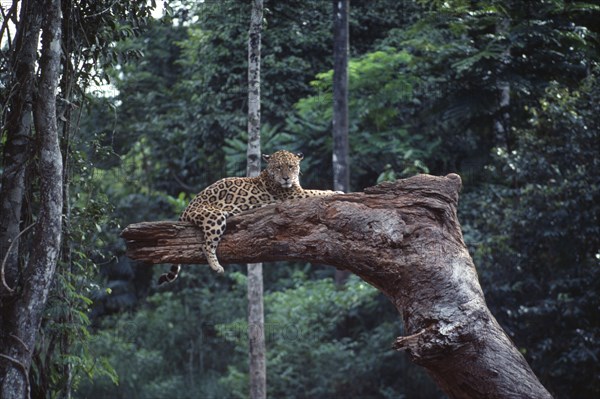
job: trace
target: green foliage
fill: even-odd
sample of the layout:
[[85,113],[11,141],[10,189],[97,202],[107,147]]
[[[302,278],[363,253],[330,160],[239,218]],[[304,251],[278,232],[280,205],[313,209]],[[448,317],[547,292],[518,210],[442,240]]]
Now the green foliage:
[[[226,372],[227,363],[221,359],[233,357],[234,348],[217,334],[217,325],[241,316],[245,307],[245,295],[233,281],[224,283],[213,277],[200,281],[185,273],[187,286],[176,295],[170,292],[157,293],[148,298],[147,305],[134,313],[104,319],[89,348],[107,357],[119,376],[119,382],[117,386],[109,378],[98,379],[92,383],[84,380],[79,391],[82,397],[105,398],[146,398],[169,397],[177,391],[177,398],[228,397],[227,387],[219,384],[219,376]],[[219,300],[215,300],[214,292],[219,292]],[[231,274],[232,280],[236,274]]]
[[[420,172],[428,172],[425,160],[430,158],[440,143],[439,139],[409,132],[405,121],[406,113],[402,106],[413,99],[413,86],[416,80],[411,76],[403,73],[406,69],[412,58],[407,52],[389,48],[385,50],[369,53],[360,58],[349,62],[349,133],[351,161],[351,178],[353,187],[363,187],[372,185],[389,164],[391,169],[399,171],[398,178]],[[316,80],[311,83],[318,94],[300,100],[296,105],[297,115],[288,119],[286,128],[291,134],[304,142],[311,155],[326,153],[330,147],[329,127],[332,116],[332,84],[333,70],[325,73],[318,74]],[[319,165],[311,170],[322,169],[324,165]]]
[[[594,398],[599,394],[598,365],[600,334],[597,319],[599,210],[598,149],[598,6],[586,2],[542,1],[524,2],[408,1],[353,2],[351,9],[350,116],[353,189],[426,171],[438,174],[461,171],[465,185],[460,212],[464,235],[477,265],[488,304],[543,381],[558,397]],[[225,279],[218,279],[203,268],[184,268],[181,278],[165,292],[154,292],[151,268],[130,263],[118,238],[120,226],[143,220],[175,219],[192,194],[220,177],[245,174],[246,44],[249,2],[224,1],[184,2],[162,21],[151,21],[146,34],[115,44],[115,54],[143,55],[136,64],[123,64],[121,55],[112,58],[116,68],[105,68],[114,86],[114,97],[95,98],[83,119],[73,184],[72,260],[88,265],[62,272],[44,328],[53,329],[51,335],[83,342],[51,366],[57,388],[64,363],[76,368],[80,397],[154,398],[159,397],[247,397],[247,369],[244,276],[230,265]],[[423,373],[389,348],[394,335],[402,334],[396,311],[371,288],[353,277],[345,289],[337,289],[329,278],[331,271],[297,264],[266,268],[269,397],[440,397]],[[331,2],[297,1],[266,3],[263,43],[263,153],[285,148],[305,153],[303,185],[330,189],[331,117]],[[86,316],[91,318],[93,326],[85,336]],[[105,375],[92,382],[83,377],[87,374]],[[96,288],[89,279],[100,269]],[[94,298],[93,311],[82,296]],[[501,93],[508,93],[508,104],[502,102]]]
[[[393,312],[384,313],[387,317],[373,318],[372,314],[386,308],[375,288],[352,276],[343,289],[337,288],[332,279],[309,280],[301,273],[295,273],[292,288],[268,293],[265,297],[265,335],[267,342],[268,396],[292,398],[325,398],[333,396],[352,397],[400,397],[406,386],[395,379],[382,376],[384,369],[387,374],[411,372],[402,367],[401,355],[392,351],[389,346],[395,325]],[[240,358],[247,357],[247,321],[240,319],[218,327],[222,336],[235,344]],[[230,397],[243,398],[247,397],[247,369],[231,366],[221,381],[224,386],[230,387]],[[422,397],[430,397],[437,390],[417,372],[414,382],[423,384]],[[378,374],[380,378],[369,378]],[[388,302],[387,311],[392,307]],[[354,385],[351,381],[361,381]]]
[[[152,22],[148,33],[143,40],[132,38],[117,46],[119,52],[144,54],[143,62],[123,66],[108,71],[119,94],[115,96],[118,124],[108,127],[99,121],[114,120],[113,115],[96,108],[92,130],[104,138],[103,144],[113,143],[117,155],[141,151],[139,145],[154,156],[144,176],[155,189],[176,197],[181,191],[194,192],[226,174],[243,174],[243,163],[232,159],[232,151],[227,152],[226,147],[238,149],[246,128],[246,39],[249,4],[227,0],[198,3],[186,2],[181,9],[172,10],[179,23],[171,25]],[[329,59],[331,35],[330,3],[315,0],[268,3],[265,10],[266,25],[263,33],[261,103],[263,136],[275,140],[264,143],[266,151],[292,146],[296,149],[312,150],[312,159],[327,165],[326,147],[320,147],[320,137],[289,138],[287,122],[293,115],[294,103],[314,92],[309,82],[319,73],[332,67]],[[405,4],[390,0],[385,0],[372,7],[367,4],[355,4],[351,16],[351,30],[359,32],[351,43],[353,53],[363,54],[399,22],[391,11],[404,18],[408,9]],[[374,181],[382,170],[378,165],[369,172],[370,183]],[[331,180],[325,175],[314,187],[330,187]],[[393,119],[393,105],[381,105],[380,113],[388,112]],[[387,95],[395,96],[394,86],[387,87]],[[311,165],[307,163],[304,170],[311,171]],[[405,166],[397,168],[402,174]],[[303,124],[321,122],[302,121]],[[376,77],[376,70],[369,76]],[[162,21],[169,23],[171,17]],[[369,63],[374,66],[378,60]]]
[[[88,314],[92,301],[87,295],[97,288],[91,283],[82,277],[69,274],[63,271],[58,277],[57,285],[48,303],[42,325],[42,331],[46,339],[39,341],[36,350],[40,355],[34,363],[32,371],[32,390],[47,390],[57,392],[64,391],[66,387],[77,388],[82,379],[87,378],[91,379],[104,376],[117,383],[118,377],[114,369],[104,356],[90,351],[89,344],[93,338],[88,329],[90,322]],[[72,380],[67,379],[72,375]],[[80,293],[86,291],[86,295]]]
[[[476,262],[483,267],[483,282],[487,297],[499,318],[509,330],[543,380],[561,397],[594,397],[600,393],[600,380],[596,377],[585,376],[572,370],[593,370],[599,354],[600,325],[597,318],[589,317],[600,304],[595,293],[599,291],[600,205],[600,179],[598,150],[600,146],[600,120],[597,113],[587,106],[600,100],[599,75],[597,70],[574,91],[552,82],[537,107],[530,109],[531,128],[520,133],[516,148],[510,152],[497,150],[496,160],[488,170],[499,182],[473,195],[475,202],[468,200],[467,221],[477,227],[478,237],[469,241],[477,243],[473,251]],[[486,192],[495,193],[493,198],[486,196]]]
[[[32,391],[65,392],[70,389],[76,389],[82,380],[104,376],[116,382],[118,377],[110,363],[102,356],[90,349],[89,342],[95,338],[88,330],[91,324],[90,317],[93,303],[92,299],[101,288],[97,283],[98,263],[104,263],[113,261],[107,242],[112,242],[111,236],[121,229],[113,215],[114,208],[102,186],[104,174],[96,172],[86,153],[74,149],[70,155],[69,160],[72,174],[68,178],[70,191],[77,193],[69,199],[68,212],[63,229],[64,241],[55,284],[50,293],[46,309],[42,319],[41,332],[45,339],[38,341],[32,375]],[[106,150],[97,147],[99,153]]]
[[[112,217],[113,209],[104,192],[100,191],[91,156],[102,147],[95,142],[80,152],[83,141],[79,134],[76,110],[86,105],[85,90],[108,80],[107,68],[141,56],[140,52],[119,52],[114,43],[129,37],[139,36],[146,25],[155,2],[137,1],[122,3],[112,1],[80,2],[62,2],[62,30],[60,47],[63,52],[61,74],[57,99],[58,128],[61,137],[64,171],[63,191],[66,197],[64,206],[62,247],[55,280],[43,314],[39,334],[41,338],[36,343],[30,375],[31,390],[35,397],[70,397],[72,389],[76,388],[82,379],[103,375],[117,382],[115,371],[105,358],[90,350],[88,345],[93,336],[89,332],[92,297],[100,289],[96,281],[98,270],[97,263],[109,261],[112,256],[106,245],[107,231],[120,229]],[[13,82],[14,73],[8,60],[16,58],[20,46],[11,32],[16,24],[20,28],[29,25],[28,21],[19,21],[16,13],[9,17],[12,23],[7,25],[3,20],[0,75],[7,77],[0,86],[0,97],[2,120],[6,116],[18,83]],[[39,198],[31,194],[36,183],[38,161],[32,152],[26,172],[26,208],[22,216],[24,222],[33,219],[39,205]],[[31,249],[40,245],[24,236],[21,252],[22,258],[27,259]],[[6,125],[2,124],[0,145],[4,151]],[[23,2],[13,1],[12,11],[24,8]],[[20,31],[21,35],[35,35],[31,32]],[[5,158],[2,164],[10,164],[11,160]],[[32,150],[23,145],[24,152]]]
[[[555,80],[569,86],[575,85],[586,76],[587,70],[598,58],[598,29],[590,18],[596,8],[590,3],[579,3],[581,9],[571,9],[567,2],[532,1],[525,3],[514,1],[467,2],[453,1],[449,2],[420,2],[432,4],[432,11],[423,14],[422,18],[406,29],[396,29],[381,43],[385,46],[408,49],[413,58],[406,73],[416,79],[414,93],[416,106],[412,115],[405,123],[421,134],[429,134],[442,140],[434,159],[426,164],[436,173],[469,169],[475,164],[482,165],[489,161],[490,150],[497,145],[512,146],[518,135],[511,128],[527,128],[528,122],[527,108],[535,105],[551,81]],[[509,94],[509,104],[501,104],[501,93],[507,89]],[[505,125],[502,133],[497,127],[498,122]],[[505,115],[510,115],[510,121],[504,120]]]
[[[227,176],[246,176],[246,162],[247,136],[247,132],[240,132],[240,134],[234,138],[226,140],[226,145],[224,149],[227,167]],[[271,154],[279,149],[284,148],[290,151],[301,151],[291,134],[280,131],[280,127],[267,124],[262,124],[261,129],[261,152],[264,154]]]

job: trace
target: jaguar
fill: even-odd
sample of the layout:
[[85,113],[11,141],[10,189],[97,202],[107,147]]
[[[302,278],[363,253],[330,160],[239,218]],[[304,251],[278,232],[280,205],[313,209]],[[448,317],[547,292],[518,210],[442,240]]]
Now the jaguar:
[[[217,273],[225,272],[216,255],[216,249],[226,228],[227,218],[245,211],[266,205],[296,199],[319,196],[327,196],[342,193],[337,191],[303,189],[299,183],[300,163],[303,158],[303,153],[294,153],[284,150],[280,150],[270,155],[263,155],[263,159],[267,162],[267,166],[257,177],[234,177],[224,178],[210,185],[195,196],[181,215],[179,220],[190,222],[202,229],[204,238],[200,247],[207,259],[209,266]],[[162,274],[159,279],[158,284],[170,282],[176,279],[181,269],[181,265],[172,265],[169,272]]]

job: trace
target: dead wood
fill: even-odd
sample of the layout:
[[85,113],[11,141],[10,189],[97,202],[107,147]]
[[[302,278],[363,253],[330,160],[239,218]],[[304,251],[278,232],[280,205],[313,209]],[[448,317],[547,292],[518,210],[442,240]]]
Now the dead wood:
[[[461,188],[461,178],[454,173],[443,177],[421,175],[368,188],[364,192],[313,198],[266,206],[228,219],[228,227],[216,253],[222,263],[248,263],[284,260],[299,260],[328,265],[350,271],[382,291],[397,308],[403,319],[407,336],[398,338],[394,345],[396,349],[406,351],[414,362],[424,367],[444,391],[452,398],[551,398],[487,307],[474,265],[464,242],[457,216],[458,194]],[[128,226],[123,232],[130,258],[152,263],[207,263],[197,245],[201,238],[201,232],[186,222],[141,222]]]

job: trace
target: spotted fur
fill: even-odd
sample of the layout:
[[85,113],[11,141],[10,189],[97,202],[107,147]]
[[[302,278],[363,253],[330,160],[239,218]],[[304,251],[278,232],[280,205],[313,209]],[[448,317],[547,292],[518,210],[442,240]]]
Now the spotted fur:
[[[284,150],[280,150],[271,155],[263,155],[263,159],[267,162],[267,168],[256,177],[242,177],[224,178],[212,184],[198,194],[189,204],[178,220],[192,222],[204,231],[204,241],[200,246],[206,257],[211,268],[218,273],[225,272],[216,256],[216,249],[226,228],[226,221],[228,217],[244,211],[287,200],[336,194],[336,192],[327,190],[304,190],[299,183],[300,163],[304,156],[300,153],[292,153]],[[159,284],[175,280],[180,270],[180,265],[173,265],[170,271],[160,276]]]

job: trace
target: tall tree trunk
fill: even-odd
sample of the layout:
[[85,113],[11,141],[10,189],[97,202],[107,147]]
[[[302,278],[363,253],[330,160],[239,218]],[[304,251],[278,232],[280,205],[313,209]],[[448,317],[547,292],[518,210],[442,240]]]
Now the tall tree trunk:
[[[266,206],[228,219],[228,229],[219,245],[218,256],[223,263],[286,260],[300,260],[331,265],[349,270],[384,293],[397,308],[403,320],[407,335],[396,339],[394,347],[407,353],[415,363],[425,368],[443,390],[452,398],[480,398],[495,399],[518,398],[551,398],[487,307],[474,265],[464,242],[456,210],[461,182],[459,175],[451,174],[445,177],[422,175],[394,182],[385,182],[364,192],[311,198]],[[127,241],[129,257],[153,263],[207,263],[196,244],[203,233],[192,225],[179,222],[156,222],[131,225],[121,234]]]
[[34,6],[45,11],[42,26],[42,55],[40,61],[40,78],[34,106],[34,121],[37,140],[39,164],[40,209],[34,232],[35,243],[29,260],[24,271],[20,293],[9,306],[8,311],[9,318],[4,320],[3,330],[9,339],[3,342],[1,356],[7,366],[5,377],[0,388],[0,396],[4,399],[21,399],[29,396],[29,388],[28,373],[34,349],[36,335],[38,331],[59,256],[62,226],[63,193],[62,188],[62,158],[59,145],[56,112],[56,96],[60,70],[61,44],[61,7],[60,0],[37,1]]
[[[493,126],[495,137],[495,145],[510,152],[512,145],[510,135],[510,84],[507,78],[506,73],[507,66],[511,63],[510,47],[507,44],[507,48],[503,51],[500,66],[501,67],[500,78],[497,82],[498,88],[498,102],[499,108],[494,119]],[[496,26],[496,35],[509,36],[510,22],[510,18],[503,18]]]
[[348,18],[349,10],[349,0],[333,0],[334,10],[334,59],[333,82],[333,164],[334,190],[338,191],[349,192],[349,153],[348,130],[348,72],[349,32]]
[[[333,81],[333,121],[332,125],[333,143],[333,154],[332,159],[333,169],[334,191],[350,192],[349,152],[348,123],[348,76],[349,28],[348,20],[349,10],[349,0],[333,0],[334,58]],[[342,286],[349,276],[347,271],[336,269],[335,274],[335,283]]]
[[[263,12],[263,0],[254,0],[252,6],[248,42],[248,138],[247,161],[247,177],[259,176],[261,161],[260,136],[260,101],[261,36]],[[248,315],[250,399],[266,399],[266,355],[264,325],[263,280],[262,263],[247,264],[248,272],[247,286],[248,292]]]
[[[27,160],[31,158],[31,133],[33,125],[33,97],[37,51],[41,26],[41,7],[37,6],[33,0],[26,0],[21,3],[20,16],[14,46],[11,70],[14,74],[11,86],[15,89],[10,101],[6,129],[7,134],[4,152],[4,160],[1,190],[0,195],[0,262],[6,258],[2,277],[6,284],[0,282],[0,297],[10,295],[10,291],[16,284],[18,277],[19,234],[21,230],[21,215],[25,188],[25,173],[27,165]],[[2,309],[0,306],[0,327],[3,323]]]

